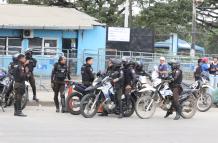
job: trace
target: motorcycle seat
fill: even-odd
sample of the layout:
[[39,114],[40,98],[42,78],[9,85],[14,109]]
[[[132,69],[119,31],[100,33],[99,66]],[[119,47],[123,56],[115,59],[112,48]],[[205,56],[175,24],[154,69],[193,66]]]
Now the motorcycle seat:
[[183,85],[187,87],[191,87],[193,85],[191,84],[190,84],[182,82],[182,86]]
[[194,92],[198,91],[198,89],[184,89],[182,93],[181,94],[193,93]]

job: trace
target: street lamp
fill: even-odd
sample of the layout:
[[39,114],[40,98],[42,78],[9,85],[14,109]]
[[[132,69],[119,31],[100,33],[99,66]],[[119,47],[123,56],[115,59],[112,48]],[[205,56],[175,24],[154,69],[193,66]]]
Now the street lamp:
[[197,6],[201,5],[204,1],[205,0],[193,0],[193,5],[192,20],[192,43],[191,47],[190,54],[191,57],[195,57],[195,51],[196,37],[196,20],[197,14],[196,10]]

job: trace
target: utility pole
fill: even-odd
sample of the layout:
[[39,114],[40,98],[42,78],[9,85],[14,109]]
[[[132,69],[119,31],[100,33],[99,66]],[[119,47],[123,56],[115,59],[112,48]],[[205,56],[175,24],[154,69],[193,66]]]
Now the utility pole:
[[195,0],[191,0],[193,1],[193,5],[192,3],[193,7],[192,16],[192,42],[191,46],[190,55],[191,57],[195,57],[195,51],[196,37],[196,5],[197,7],[196,2]]
[[203,5],[204,0],[192,0],[193,9],[192,14],[192,43],[191,47],[190,54],[191,57],[195,57],[196,50],[195,48],[196,42],[197,24],[196,22],[197,18],[197,6],[201,5],[202,3]]
[[129,25],[128,26],[129,22],[129,0],[126,0],[125,6],[125,10],[124,23],[124,27],[128,27]]
[[133,6],[132,0],[129,0],[129,27],[132,27],[132,4]]

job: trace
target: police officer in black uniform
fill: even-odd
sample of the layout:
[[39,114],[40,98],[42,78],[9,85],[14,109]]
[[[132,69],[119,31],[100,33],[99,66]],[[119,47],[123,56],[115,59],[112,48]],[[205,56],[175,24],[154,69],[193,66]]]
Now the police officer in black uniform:
[[128,57],[124,57],[122,58],[123,66],[123,70],[122,68],[124,75],[124,84],[123,91],[126,97],[127,101],[127,106],[130,102],[131,90],[133,88],[134,84],[136,81],[136,73],[134,68],[135,66],[135,62],[134,62]]
[[26,74],[27,76],[25,69],[25,61],[26,63],[25,55],[21,54],[19,54],[17,58],[18,60],[18,64],[14,66],[14,70],[13,75],[15,83],[14,84],[15,97],[14,108],[15,112],[14,110],[14,115],[16,116],[20,116],[24,117],[27,116],[23,114],[21,104],[22,97],[25,92],[25,86]]
[[86,60],[86,64],[83,65],[81,69],[82,81],[83,85],[87,87],[91,85],[94,80],[95,76],[93,72],[92,63],[93,65],[93,58],[91,57],[87,57]]
[[180,68],[180,63],[174,60],[170,62],[169,63],[170,67],[171,65],[172,73],[172,82],[170,83],[170,87],[173,93],[173,101],[172,108],[168,111],[167,112],[166,116],[165,114],[165,118],[166,118],[173,113],[173,111],[172,113],[173,107],[176,111],[176,118],[175,116],[174,120],[179,120],[181,115],[181,106],[179,102],[179,97],[183,90],[181,85],[183,78],[182,70]]
[[123,118],[124,113],[123,112],[122,99],[124,83],[124,73],[122,69],[122,61],[121,61],[117,59],[110,59],[110,63],[109,63],[111,67],[111,71],[108,71],[108,73],[110,72],[112,80],[112,82],[114,89],[115,94],[117,102],[117,104],[119,107],[119,117],[117,118]]
[[[112,79],[112,83],[114,90],[116,98],[115,100],[117,101],[117,105],[119,106],[119,118],[122,118],[123,116],[122,102],[121,99],[123,94],[124,78],[124,74],[122,68],[122,61],[121,61],[117,59],[110,59],[108,63],[108,67],[105,73],[105,75],[111,77]],[[103,111],[101,115],[100,113],[100,116],[106,116],[108,115],[107,111]]]
[[9,64],[8,69],[8,76],[11,82],[10,83],[7,90],[6,89],[5,96],[5,104],[6,102],[5,107],[9,105],[7,105],[8,98],[11,93],[13,89],[14,77],[13,76],[15,67],[18,65],[18,59],[17,59],[19,55],[20,54],[16,54],[12,56],[12,62]]
[[27,59],[26,64],[27,78],[27,82],[28,80],[32,88],[33,94],[33,100],[37,101],[37,102],[39,101],[36,96],[36,89],[35,80],[33,72],[35,67],[36,67],[37,61],[36,59],[32,57],[32,49],[28,49],[25,51],[26,61]]
[[62,107],[61,112],[64,113],[66,112],[65,97],[64,91],[65,89],[65,82],[66,76],[69,80],[71,79],[69,70],[68,69],[66,62],[66,57],[62,56],[60,56],[58,62],[54,64],[54,67],[52,71],[51,80],[52,89],[54,90],[54,101],[56,108],[56,112],[60,112],[58,96],[58,95],[60,91],[61,101]]

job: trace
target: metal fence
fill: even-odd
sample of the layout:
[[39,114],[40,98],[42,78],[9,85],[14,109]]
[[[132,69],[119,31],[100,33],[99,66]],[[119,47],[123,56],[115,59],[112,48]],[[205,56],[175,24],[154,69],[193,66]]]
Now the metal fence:
[[[194,67],[197,61],[197,58],[191,58],[188,56],[176,55],[176,56],[172,54],[155,53],[137,52],[129,51],[107,50],[103,49],[93,50],[88,50],[86,49],[79,53],[77,50],[63,50],[63,53],[54,53],[46,55],[35,55],[38,61],[37,66],[35,70],[36,81],[38,89],[46,89],[44,90],[50,89],[50,80],[51,70],[53,66],[54,63],[57,62],[59,56],[57,55],[62,55],[64,54],[67,58],[67,63],[72,74],[73,79],[78,80],[80,80],[80,76],[77,76],[78,71],[80,70],[78,64],[78,60],[81,64],[85,62],[85,58],[89,56],[93,57],[95,62],[94,67],[95,71],[98,71],[106,68],[108,61],[111,58],[116,58],[120,59],[124,56],[128,56],[132,58],[132,59],[136,61],[140,61],[144,63],[144,68],[147,72],[148,71],[152,70],[154,65],[158,65],[159,63],[159,59],[162,55],[163,56],[165,57],[167,61],[173,59],[177,60],[181,62],[181,67],[183,71],[185,80],[192,80],[193,78],[193,73]],[[11,56],[9,55],[0,55],[0,67],[5,67],[3,68],[7,69],[8,65],[11,61]]]

